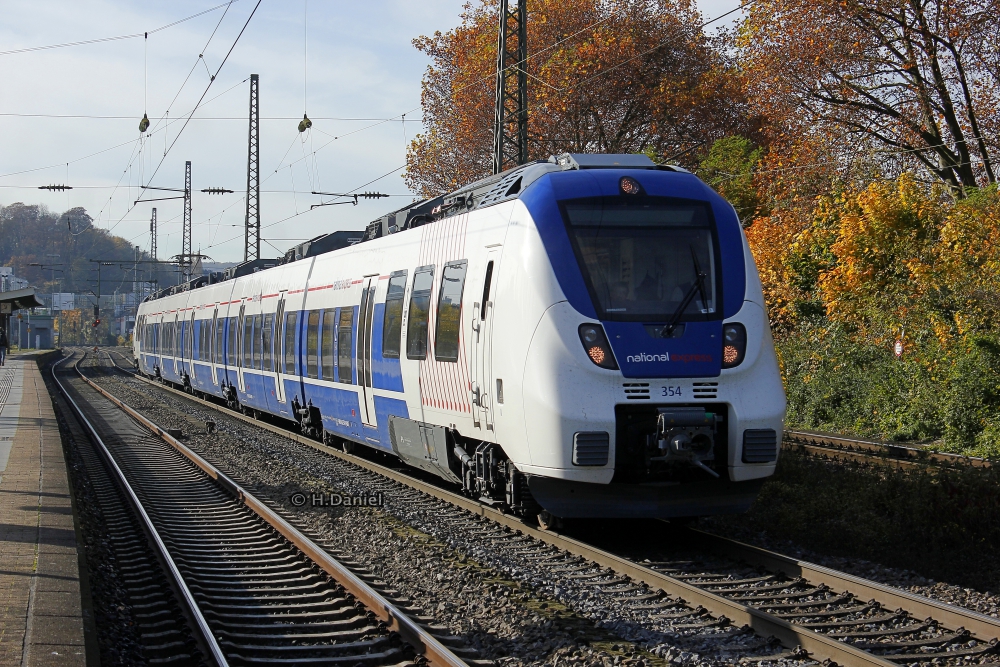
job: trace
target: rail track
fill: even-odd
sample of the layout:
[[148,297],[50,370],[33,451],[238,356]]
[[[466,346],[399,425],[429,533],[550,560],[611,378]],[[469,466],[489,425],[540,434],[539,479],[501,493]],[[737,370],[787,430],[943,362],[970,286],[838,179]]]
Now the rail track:
[[816,456],[831,459],[883,464],[908,469],[935,467],[957,468],[964,466],[987,468],[992,466],[992,462],[986,459],[932,451],[927,449],[886,442],[870,441],[833,434],[809,431],[785,430],[782,447]]
[[[412,494],[409,503],[441,503],[467,510],[468,532],[483,541],[503,544],[543,567],[626,601],[636,611],[681,624],[675,627],[744,627],[762,637],[775,636],[786,650],[751,659],[755,661],[810,658],[845,665],[1000,664],[997,655],[1000,620],[925,598],[834,570],[691,529],[675,529],[667,533],[651,525],[635,540],[619,534],[604,536],[584,533],[582,537],[539,530],[515,518],[427,481],[332,448],[275,425],[259,421],[136,375],[137,379],[263,429],[324,452],[372,473],[366,484],[399,495],[401,485]],[[686,544],[681,553],[667,542]]]
[[[268,664],[391,665],[424,664],[459,667],[467,663],[405,611],[406,598],[389,599],[337,560],[274,509],[231,480],[190,449],[87,378],[77,366],[82,356],[78,353],[52,367],[53,378],[103,460],[104,479],[98,484],[112,539],[124,538],[115,551],[130,558],[125,574],[148,660],[177,664]],[[122,496],[130,502],[132,512],[124,513],[115,503]],[[98,471],[96,456],[89,456],[88,472]],[[141,531],[129,530],[129,525],[139,524]]]

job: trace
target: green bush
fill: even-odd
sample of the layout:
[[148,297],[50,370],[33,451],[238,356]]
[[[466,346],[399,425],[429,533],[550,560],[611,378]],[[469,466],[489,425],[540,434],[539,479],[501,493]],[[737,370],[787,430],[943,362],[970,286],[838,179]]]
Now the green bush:
[[821,322],[803,323],[777,343],[788,399],[788,426],[830,431],[895,441],[932,442],[940,449],[982,456],[1000,455],[1000,343],[984,336],[972,340],[964,347],[942,349],[936,339],[908,342],[903,358],[896,358],[889,346],[868,344],[849,334],[842,326]]

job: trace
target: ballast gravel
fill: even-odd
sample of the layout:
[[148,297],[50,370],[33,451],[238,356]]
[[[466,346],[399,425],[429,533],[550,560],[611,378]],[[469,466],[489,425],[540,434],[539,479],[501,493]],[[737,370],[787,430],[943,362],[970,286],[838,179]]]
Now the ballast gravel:
[[[654,618],[691,609],[679,601],[608,572],[603,583],[581,579],[578,573],[596,569],[555,549],[312,448],[123,375],[85,368],[95,381],[163,428],[181,428],[186,444],[255,493],[277,502],[286,514],[311,531],[336,557],[362,565],[391,589],[477,650],[478,657],[502,665],[590,665],[636,667],[663,664],[690,665],[725,665],[743,662],[764,665],[806,665],[815,662],[792,657],[772,638],[762,638],[746,628],[732,627],[705,614],[678,619]],[[365,497],[382,492],[382,507],[330,507],[329,493]],[[206,421],[215,422],[215,433],[207,434]],[[647,608],[658,602],[664,609]]]

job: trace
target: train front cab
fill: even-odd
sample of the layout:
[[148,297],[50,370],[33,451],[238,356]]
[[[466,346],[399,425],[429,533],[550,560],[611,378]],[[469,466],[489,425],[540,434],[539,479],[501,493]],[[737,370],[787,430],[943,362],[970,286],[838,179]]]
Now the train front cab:
[[[549,278],[557,282],[562,301],[549,298],[530,337],[522,386],[529,461],[517,466],[526,474],[533,497],[551,514],[562,517],[681,517],[746,511],[775,465],[786,404],[759,281],[746,241],[732,207],[690,174],[608,169],[549,174],[520,197],[538,235],[526,234],[527,256],[541,253],[550,260]],[[532,267],[535,284],[544,283],[546,270],[541,262]]]

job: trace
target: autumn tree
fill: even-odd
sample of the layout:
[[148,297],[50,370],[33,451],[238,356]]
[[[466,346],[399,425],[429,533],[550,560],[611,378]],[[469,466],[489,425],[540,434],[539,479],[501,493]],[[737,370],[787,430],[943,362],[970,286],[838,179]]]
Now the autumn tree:
[[[698,152],[725,135],[750,132],[740,86],[717,43],[702,32],[700,15],[687,0],[532,0],[528,7],[528,72],[529,153],[532,160],[563,152],[648,153],[660,160],[678,158],[696,165]],[[423,79],[422,103],[425,131],[414,139],[408,150],[406,180],[409,187],[426,195],[438,194],[489,174],[491,166],[498,11],[496,0],[480,0],[467,4],[459,27],[415,40],[414,45],[433,59]]]
[[[83,207],[74,207],[59,215],[50,211],[44,206],[15,203],[0,208],[0,265],[13,267],[15,274],[28,280],[42,291],[85,292],[95,287],[96,272],[90,259],[121,260],[121,264],[105,267],[101,279],[115,285],[129,283],[133,280],[134,247],[127,239],[113,235],[108,230],[94,227],[93,220]],[[149,264],[142,266],[146,278],[155,277],[162,286],[173,284],[176,280],[172,272],[164,269],[153,270]],[[31,264],[59,265],[56,271]],[[143,253],[141,259],[148,259],[148,254]]]
[[849,159],[865,147],[886,173],[897,173],[917,167],[962,194],[977,186],[996,182],[995,161],[998,149],[998,92],[1000,88],[1000,44],[996,19],[1000,5],[996,0],[759,0],[752,4],[739,32],[739,52],[749,92],[755,107],[769,119],[775,132],[787,136],[823,136]]

